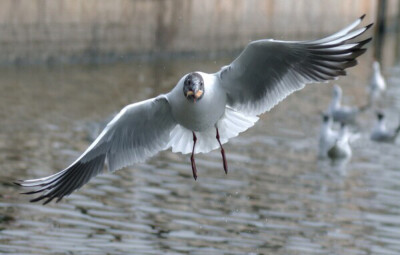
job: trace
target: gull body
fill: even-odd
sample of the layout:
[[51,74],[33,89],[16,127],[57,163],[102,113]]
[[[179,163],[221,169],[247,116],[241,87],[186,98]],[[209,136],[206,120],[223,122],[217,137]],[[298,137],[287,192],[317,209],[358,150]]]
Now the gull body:
[[338,133],[334,130],[332,128],[332,120],[330,116],[328,115],[323,115],[323,119],[320,130],[318,154],[319,158],[326,158],[328,155],[328,151],[333,147],[335,143],[338,138]]
[[200,74],[204,82],[204,90],[207,96],[195,103],[192,102],[183,97],[182,94],[184,84],[185,76],[180,80],[171,92],[166,95],[171,108],[171,112],[174,119],[182,126],[189,130],[201,132],[213,128],[219,119],[224,115],[226,106],[227,96],[225,90],[220,86],[216,86],[218,83],[218,75],[214,74],[209,74],[201,72],[195,72]]
[[383,113],[377,113],[377,121],[374,127],[373,128],[370,136],[371,140],[379,142],[386,142],[391,143],[395,142],[396,138],[400,131],[400,123],[399,125],[396,129],[388,130],[387,126],[386,125],[385,117]]
[[357,65],[356,58],[367,50],[363,47],[371,38],[355,42],[353,40],[369,29],[371,25],[356,29],[364,16],[338,32],[319,40],[289,42],[263,39],[249,43],[238,57],[230,64],[211,74],[198,71],[184,75],[170,92],[144,101],[126,106],[108,124],[96,139],[81,156],[65,169],[48,177],[17,182],[19,185],[36,189],[25,194],[42,193],[39,197],[32,199],[32,203],[43,199],[46,204],[54,199],[58,201],[81,187],[91,179],[103,171],[106,163],[110,172],[143,161],[162,150],[171,148],[173,152],[179,152],[183,154],[191,153],[191,165],[194,179],[198,179],[194,155],[198,153],[206,153],[220,147],[224,172],[228,171],[225,153],[222,145],[232,138],[254,125],[259,115],[269,110],[292,93],[305,87],[307,83],[324,82],[346,75],[345,69]]
[[350,132],[348,130],[347,126],[343,123],[340,130],[337,138],[332,147],[328,150],[328,154],[329,158],[334,159],[338,159],[349,158],[352,156],[352,152],[350,144],[351,136]]
[[369,97],[370,103],[372,103],[378,99],[385,90],[386,88],[386,83],[384,78],[381,72],[380,65],[379,61],[374,61],[373,63],[373,67],[372,74],[370,79],[369,92]]
[[332,116],[334,121],[339,122],[347,123],[350,124],[355,123],[358,114],[366,109],[367,105],[366,107],[355,107],[343,106],[341,105],[342,95],[343,94],[342,90],[339,85],[334,85],[333,90],[333,94],[331,102],[328,109],[328,113]]

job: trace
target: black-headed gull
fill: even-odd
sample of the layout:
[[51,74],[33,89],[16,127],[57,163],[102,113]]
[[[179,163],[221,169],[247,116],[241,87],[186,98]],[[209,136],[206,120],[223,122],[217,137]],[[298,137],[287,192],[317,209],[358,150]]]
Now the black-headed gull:
[[326,158],[328,155],[328,151],[333,147],[335,143],[338,138],[338,132],[332,129],[332,119],[330,115],[324,114],[322,117],[322,122],[320,130],[319,138],[318,157],[321,158]]
[[370,104],[371,104],[377,100],[385,90],[386,88],[386,83],[384,78],[381,72],[380,65],[378,61],[374,61],[373,64],[373,68],[368,91],[369,93],[369,100]]
[[195,179],[198,177],[194,157],[194,153],[205,153],[221,147],[224,171],[228,171],[225,154],[221,145],[254,125],[259,115],[269,110],[292,93],[303,88],[308,83],[328,81],[346,74],[345,69],[357,65],[356,58],[367,50],[362,47],[372,39],[348,42],[364,33],[372,24],[355,30],[365,15],[342,30],[323,39],[307,41],[294,41],[260,40],[251,42],[231,64],[212,74],[197,71],[184,75],[169,93],[127,106],[109,123],[98,137],[78,159],[65,169],[53,175],[43,178],[18,182],[19,186],[40,188],[27,194],[43,192],[40,196],[32,200],[33,202],[45,199],[44,204],[56,199],[60,200],[82,186],[103,170],[106,161],[110,171],[114,171],[132,164],[143,161],[161,151],[171,147],[173,152],[191,153],[192,172]]
[[390,142],[388,143],[395,142],[395,141],[400,131],[400,123],[397,128],[390,130],[388,130],[386,125],[385,116],[382,112],[378,112],[377,115],[377,121],[374,127],[373,128],[370,136],[371,140],[377,141],[380,142]]
[[347,125],[345,123],[341,123],[341,127],[337,138],[333,146],[329,149],[327,155],[328,153],[329,158],[333,159],[337,159],[350,158],[352,154],[351,145],[350,147],[351,136],[352,136],[348,129]]
[[369,103],[365,106],[361,107],[353,106],[352,107],[348,106],[344,106],[341,104],[342,94],[343,94],[342,90],[340,86],[335,84],[333,87],[333,93],[331,102],[327,111],[327,113],[331,115],[332,116],[334,121],[339,122],[341,122],[349,124],[355,123],[356,118],[359,113],[364,111],[365,110],[369,107]]

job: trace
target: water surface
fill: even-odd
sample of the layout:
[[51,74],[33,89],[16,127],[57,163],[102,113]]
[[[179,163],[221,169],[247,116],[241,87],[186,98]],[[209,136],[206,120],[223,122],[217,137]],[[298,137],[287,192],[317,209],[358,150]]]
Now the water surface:
[[[223,59],[152,62],[97,66],[3,68],[0,72],[0,161],[1,165],[0,230],[0,252],[16,254],[268,254],[400,254],[400,188],[399,145],[373,143],[368,140],[368,133],[374,122],[374,112],[370,110],[360,116],[358,128],[363,136],[354,144],[353,159],[338,165],[316,159],[316,150],[321,111],[325,110],[329,102],[332,88],[329,84],[311,85],[289,97],[270,112],[262,117],[254,127],[224,146],[227,153],[229,174],[224,174],[219,150],[197,156],[199,180],[193,181],[189,156],[163,152],[144,163],[94,178],[80,190],[57,204],[42,205],[28,203],[29,197],[18,194],[21,190],[9,184],[11,180],[41,177],[52,174],[71,163],[88,145],[99,124],[129,103],[145,99],[169,91],[183,74],[195,70],[213,72],[232,59]],[[362,56],[359,66],[351,69],[348,76],[337,81],[343,88],[345,104],[363,105],[366,101],[366,82],[371,69],[371,56]],[[397,125],[400,109],[400,67],[394,68],[390,57],[384,62],[384,72],[388,79],[388,92],[382,106],[390,119],[389,126]]]

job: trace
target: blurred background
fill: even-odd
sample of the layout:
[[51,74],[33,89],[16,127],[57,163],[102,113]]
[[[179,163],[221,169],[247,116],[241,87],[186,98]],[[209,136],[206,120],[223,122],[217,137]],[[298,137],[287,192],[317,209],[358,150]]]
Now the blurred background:
[[[320,1],[298,0],[205,0],[201,1],[189,0],[1,0],[0,9],[0,253],[21,254],[366,254],[400,254],[400,190],[399,143],[383,144],[370,141],[369,134],[375,121],[375,110],[386,112],[389,127],[396,127],[400,120],[400,0],[328,0]],[[58,204],[43,205],[29,203],[29,197],[18,194],[23,191],[10,183],[17,179],[29,179],[47,176],[64,168],[83,152],[111,117],[127,104],[168,92],[184,74],[196,70],[213,73],[232,61],[249,41],[265,38],[288,40],[315,39],[337,31],[365,13],[363,25],[375,22],[374,28],[363,37],[374,36],[366,54],[359,58],[359,65],[348,70],[348,75],[328,84],[313,84],[294,94],[264,115],[254,127],[224,146],[228,157],[229,175],[224,174],[219,151],[199,155],[197,160],[199,180],[193,181],[189,156],[164,151],[148,161],[114,173],[101,175]],[[366,104],[373,59],[379,59],[388,88],[380,105],[359,115],[357,121],[361,137],[353,145],[353,158],[339,164],[317,158],[318,135],[321,121],[320,113],[326,110],[331,99],[332,84],[339,84],[344,92],[343,104],[359,106]]]
[[268,37],[294,39],[312,38],[330,33],[365,13],[369,21],[375,20],[382,8],[388,31],[394,31],[398,22],[399,5],[397,0],[391,0],[377,1],[372,0],[338,1],[321,1],[311,4],[308,0],[290,1],[227,0],[223,1],[207,0],[203,1],[169,0],[120,0],[112,1],[90,0],[85,1],[79,0],[43,0],[25,1],[5,0],[0,3],[0,43],[1,47],[0,64],[102,63],[128,61],[165,57],[177,58],[193,54],[202,57],[241,49],[251,40]]

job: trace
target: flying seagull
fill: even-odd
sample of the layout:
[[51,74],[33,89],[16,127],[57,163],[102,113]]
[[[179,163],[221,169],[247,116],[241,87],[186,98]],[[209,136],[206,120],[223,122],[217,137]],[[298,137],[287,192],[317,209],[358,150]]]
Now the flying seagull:
[[172,152],[191,153],[191,162],[193,177],[197,180],[197,173],[194,155],[198,153],[206,153],[217,148],[221,149],[223,168],[227,174],[228,169],[226,157],[222,145],[232,138],[254,125],[259,115],[269,110],[292,93],[303,88],[307,83],[324,82],[346,75],[345,69],[357,65],[356,58],[367,50],[362,47],[372,39],[349,41],[361,35],[373,24],[357,29],[365,14],[353,23],[338,32],[320,40],[302,41],[282,41],[267,39],[250,42],[243,51],[231,64],[212,74],[197,71],[184,75],[170,92],[147,100],[126,106],[108,124],[98,137],[78,159],[62,171],[47,177],[17,182],[21,186],[39,188],[26,194],[43,193],[30,201],[34,202],[44,200],[44,205],[54,199],[60,200],[82,186],[102,171],[106,161],[109,170],[113,171],[143,161],[161,151],[172,147]]

